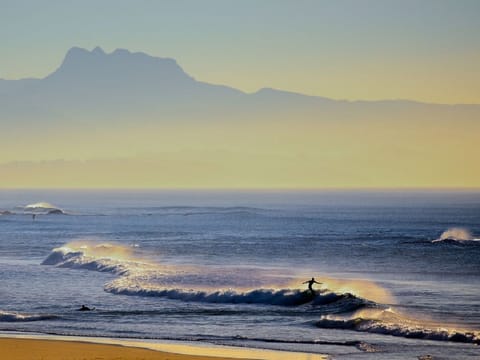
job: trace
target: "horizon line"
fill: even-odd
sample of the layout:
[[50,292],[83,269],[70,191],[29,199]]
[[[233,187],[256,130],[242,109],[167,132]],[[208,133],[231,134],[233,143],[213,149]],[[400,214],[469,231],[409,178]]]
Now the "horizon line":
[[293,192],[375,192],[464,192],[480,192],[480,186],[476,187],[415,187],[330,187],[308,188],[284,187],[279,188],[271,187],[224,187],[157,187],[37,187],[0,187],[0,191],[42,191],[46,190],[55,191],[174,191],[223,192]]

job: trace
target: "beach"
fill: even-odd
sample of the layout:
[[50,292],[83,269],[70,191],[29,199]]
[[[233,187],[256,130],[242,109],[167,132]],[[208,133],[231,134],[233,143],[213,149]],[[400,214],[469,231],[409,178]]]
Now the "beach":
[[258,349],[211,346],[200,346],[191,344],[171,343],[155,343],[109,339],[71,337],[75,340],[70,340],[66,337],[56,337],[40,336],[31,337],[23,335],[8,337],[0,336],[0,354],[4,359],[15,360],[43,359],[54,360],[139,360],[229,360],[235,359],[262,360],[286,360],[294,358],[298,360],[322,360],[327,357],[318,355],[280,351],[273,351]]
[[[139,348],[129,347],[119,345],[97,344],[81,342],[49,340],[4,338],[0,340],[1,357],[12,360],[39,359],[59,360],[64,359],[95,360],[99,359],[134,360],[140,359],[149,360],[211,360],[211,357],[174,354]],[[215,359],[229,359],[221,357]]]

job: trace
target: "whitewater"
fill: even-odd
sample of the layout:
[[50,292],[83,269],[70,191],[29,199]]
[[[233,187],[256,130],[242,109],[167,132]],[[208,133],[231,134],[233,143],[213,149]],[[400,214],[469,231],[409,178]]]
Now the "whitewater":
[[[277,193],[193,192],[74,192],[3,191],[0,201],[0,268],[3,286],[0,292],[0,331],[39,332],[48,334],[204,342],[226,345],[328,354],[336,359],[410,359],[428,355],[446,359],[474,359],[479,357],[480,333],[480,193],[468,193],[282,192]],[[302,283],[313,276],[320,282],[313,294]],[[84,313],[76,311],[82,303],[95,308],[93,312]]]

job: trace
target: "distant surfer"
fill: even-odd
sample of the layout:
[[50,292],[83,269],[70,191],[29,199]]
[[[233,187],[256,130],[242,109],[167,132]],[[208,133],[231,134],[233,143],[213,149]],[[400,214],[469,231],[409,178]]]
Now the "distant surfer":
[[32,214],[32,219],[34,222],[36,218],[36,214]]
[[84,305],[82,305],[81,308],[80,308],[76,311],[90,311],[96,309],[94,308],[90,308]]
[[313,288],[313,284],[322,284],[321,282],[317,282],[314,278],[313,276],[312,279],[304,282],[301,284],[307,284],[308,282],[308,288],[310,291],[313,296],[315,293],[315,292]]

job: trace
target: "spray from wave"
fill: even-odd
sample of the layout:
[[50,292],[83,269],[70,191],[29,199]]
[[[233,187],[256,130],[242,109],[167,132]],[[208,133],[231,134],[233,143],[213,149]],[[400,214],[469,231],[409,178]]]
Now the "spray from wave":
[[450,228],[442,233],[439,238],[432,241],[432,243],[443,242],[457,242],[476,241],[480,241],[480,239],[478,239],[474,238],[472,234],[467,229],[461,228]]

